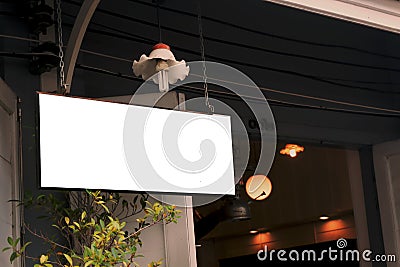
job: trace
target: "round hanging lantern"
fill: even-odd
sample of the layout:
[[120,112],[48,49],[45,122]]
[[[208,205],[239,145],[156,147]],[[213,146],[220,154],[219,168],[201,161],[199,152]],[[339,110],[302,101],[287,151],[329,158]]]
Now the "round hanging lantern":
[[264,175],[254,175],[249,178],[246,183],[246,191],[249,197],[255,200],[263,200],[267,198],[271,194],[272,188],[272,184],[268,177]]

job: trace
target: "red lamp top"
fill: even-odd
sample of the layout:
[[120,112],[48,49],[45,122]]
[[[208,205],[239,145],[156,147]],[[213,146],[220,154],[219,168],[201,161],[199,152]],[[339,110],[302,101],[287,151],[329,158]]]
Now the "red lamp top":
[[159,43],[153,46],[153,50],[160,49],[165,49],[170,50],[170,47],[167,45],[163,43]]

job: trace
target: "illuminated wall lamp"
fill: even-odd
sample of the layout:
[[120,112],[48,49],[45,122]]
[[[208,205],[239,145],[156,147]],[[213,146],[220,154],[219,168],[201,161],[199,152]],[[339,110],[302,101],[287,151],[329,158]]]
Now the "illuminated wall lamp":
[[272,188],[272,184],[268,177],[264,175],[254,175],[249,178],[246,183],[245,189],[248,196],[254,200],[263,200],[267,198],[271,194]]
[[286,144],[285,148],[280,150],[280,154],[285,155],[287,155],[293,158],[297,156],[297,154],[304,151],[304,147],[300,146],[296,144]]

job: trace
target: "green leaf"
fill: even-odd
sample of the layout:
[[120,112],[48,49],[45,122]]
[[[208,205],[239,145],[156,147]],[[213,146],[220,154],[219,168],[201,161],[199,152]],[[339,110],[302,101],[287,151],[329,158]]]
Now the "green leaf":
[[131,253],[134,254],[137,252],[137,248],[138,247],[134,246],[132,247],[131,248]]
[[73,264],[73,261],[71,257],[69,255],[65,254],[63,254],[64,256],[72,267]]
[[6,251],[12,248],[10,247],[6,247],[2,249],[2,252]]
[[91,260],[87,262],[86,262],[84,266],[84,267],[88,267],[90,265],[95,261]]
[[33,242],[29,242],[25,243],[21,248],[20,251],[23,252],[26,248],[26,247],[32,243]]
[[73,254],[72,253],[71,258],[73,258],[81,260],[83,259],[79,256],[75,254]]
[[19,200],[15,199],[11,199],[6,202],[22,202]]
[[13,247],[16,247],[20,240],[20,238],[16,238],[18,239],[14,240]]
[[18,256],[17,252],[13,252],[10,257],[10,263],[12,263]]
[[62,229],[58,226],[59,225],[53,224],[51,225],[51,226],[56,228],[60,230]]
[[42,195],[37,196],[37,198],[35,199],[39,200],[46,197],[46,196],[42,194]]
[[14,241],[12,237],[8,237],[7,239],[7,243],[8,242],[10,246],[13,246]]

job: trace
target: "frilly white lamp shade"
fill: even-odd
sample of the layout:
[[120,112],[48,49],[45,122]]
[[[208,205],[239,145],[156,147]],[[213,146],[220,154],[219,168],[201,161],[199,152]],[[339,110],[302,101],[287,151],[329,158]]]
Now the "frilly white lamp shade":
[[152,79],[154,83],[159,84],[159,90],[162,92],[168,91],[169,87],[169,84],[173,84],[180,80],[184,80],[188,76],[189,72],[189,68],[184,60],[178,61],[177,62],[175,58],[168,45],[161,43],[154,45],[152,51],[148,57],[144,54],[140,57],[139,61],[134,60],[132,68],[135,75],[140,76],[145,80],[149,79],[152,76],[157,73]]

